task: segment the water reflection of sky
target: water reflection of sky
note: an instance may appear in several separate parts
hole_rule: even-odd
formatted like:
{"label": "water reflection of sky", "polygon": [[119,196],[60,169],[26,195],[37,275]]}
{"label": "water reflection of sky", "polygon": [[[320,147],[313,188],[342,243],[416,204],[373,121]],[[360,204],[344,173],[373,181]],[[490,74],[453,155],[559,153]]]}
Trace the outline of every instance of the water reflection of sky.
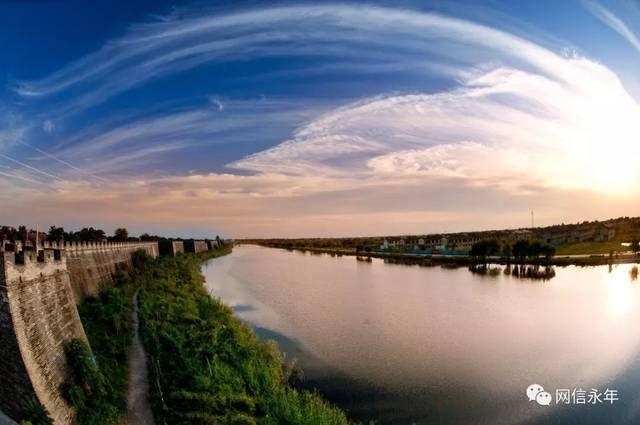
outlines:
{"label": "water reflection of sky", "polygon": [[464,423],[470,420],[497,423],[525,422],[545,412],[546,419],[579,417],[587,411],[586,423],[597,414],[583,406],[573,409],[541,408],[527,404],[524,389],[531,383],[540,383],[548,389],[581,387],[587,389],[621,384],[621,401],[612,408],[599,408],[608,418],[615,413],[630,415],[634,409],[631,397],[640,386],[640,377],[626,372],[636,362],[640,340],[640,310],[638,303],[640,284],[631,281],[629,265],[584,268],[570,267],[557,269],[556,277],[549,281],[528,280],[510,276],[479,276],[462,269],[450,270],[386,264],[376,259],[373,263],[356,262],[352,257],[335,258],[254,247],[240,247],[230,256],[214,260],[205,270],[207,284],[214,294],[235,308],[240,318],[295,343],[308,356],[301,365],[320,381],[323,367],[365,386],[379,389],[385,395],[344,402],[360,419],[373,417],[387,423],[402,423],[407,420]]}

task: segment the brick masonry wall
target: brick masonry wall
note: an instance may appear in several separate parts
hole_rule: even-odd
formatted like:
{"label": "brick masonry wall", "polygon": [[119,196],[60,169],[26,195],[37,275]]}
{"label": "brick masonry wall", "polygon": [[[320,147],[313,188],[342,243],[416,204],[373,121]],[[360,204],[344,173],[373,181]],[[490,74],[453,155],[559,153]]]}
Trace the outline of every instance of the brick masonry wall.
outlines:
{"label": "brick masonry wall", "polygon": [[184,245],[183,241],[164,240],[159,242],[159,249],[161,255],[166,255],[175,256],[179,253],[185,253]]}
{"label": "brick masonry wall", "polygon": [[154,257],[158,257],[158,243],[126,243],[124,244],[78,246],[66,249],[67,265],[70,274],[73,293],[77,304],[81,303],[86,297],[97,295],[101,284],[112,282],[115,273],[124,268],[131,265],[131,255],[137,250],[142,249]]}
{"label": "brick masonry wall", "polygon": [[193,253],[197,253],[207,251],[209,248],[207,242],[203,240],[185,240],[184,243],[184,252]]}
{"label": "brick masonry wall", "polygon": [[[154,257],[158,255],[158,246],[154,243],[145,243],[125,244],[94,244],[65,246],[60,259],[56,261],[53,249],[44,249],[44,261],[38,261],[34,251],[24,251],[24,264],[17,263],[15,252],[0,252],[0,345],[2,352],[0,359],[0,410],[16,420],[21,419],[24,402],[35,398],[46,407],[57,425],[73,424],[74,413],[61,396],[60,385],[67,381],[68,374],[64,352],[64,344],[72,338],[86,338],[77,310],[76,305],[88,296],[96,294],[101,284],[112,281],[113,273],[131,262],[131,254],[138,249],[144,249]],[[44,248],[52,248],[50,244]]]}
{"label": "brick masonry wall", "polygon": [[6,414],[15,418],[20,418],[22,403],[26,400],[36,397],[21,355],[17,338],[15,334],[9,301],[8,289],[5,278],[5,266],[4,255],[13,256],[13,253],[0,252],[3,261],[0,264],[0,345],[2,352],[0,359],[0,401],[0,409]]}
{"label": "brick masonry wall", "polygon": [[174,256],[178,254],[179,253],[183,253],[185,252],[184,245],[183,241],[171,241],[172,245]]}
{"label": "brick masonry wall", "polygon": [[[5,255],[4,268],[9,308],[15,337],[20,351],[21,361],[30,381],[32,390],[36,397],[49,411],[56,424],[67,424],[73,422],[74,412],[64,401],[59,386],[67,380],[67,371],[63,344],[73,338],[86,339],[71,290],[70,277],[64,259],[56,261],[50,256],[43,262],[37,262],[34,252],[26,252],[24,265],[17,264]],[[23,403],[32,397],[17,399],[15,403]],[[13,391],[20,390],[14,386]]]}

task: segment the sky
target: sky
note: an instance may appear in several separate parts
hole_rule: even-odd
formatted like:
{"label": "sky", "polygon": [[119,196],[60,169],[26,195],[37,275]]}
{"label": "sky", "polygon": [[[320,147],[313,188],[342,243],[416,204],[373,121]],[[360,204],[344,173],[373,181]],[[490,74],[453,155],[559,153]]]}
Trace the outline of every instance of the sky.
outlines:
{"label": "sky", "polygon": [[183,237],[321,237],[414,234],[527,227],[533,209],[536,226],[640,214],[640,3],[629,0],[506,1],[262,2],[172,2],[143,0],[130,2],[14,1],[0,2],[0,223],[11,225],[115,228],[125,226],[135,235],[144,232]]}

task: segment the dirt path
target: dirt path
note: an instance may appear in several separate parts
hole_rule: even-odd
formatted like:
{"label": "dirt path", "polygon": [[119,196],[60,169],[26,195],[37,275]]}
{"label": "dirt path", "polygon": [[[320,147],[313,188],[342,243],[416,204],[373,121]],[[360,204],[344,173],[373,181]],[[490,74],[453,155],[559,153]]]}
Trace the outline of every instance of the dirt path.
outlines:
{"label": "dirt path", "polygon": [[130,425],[153,425],[154,423],[151,408],[149,402],[149,390],[146,357],[139,335],[138,302],[138,293],[136,292],[133,298],[134,311],[133,314],[133,337],[130,354],[129,365],[129,379],[127,401],[128,412],[127,415],[127,423]]}

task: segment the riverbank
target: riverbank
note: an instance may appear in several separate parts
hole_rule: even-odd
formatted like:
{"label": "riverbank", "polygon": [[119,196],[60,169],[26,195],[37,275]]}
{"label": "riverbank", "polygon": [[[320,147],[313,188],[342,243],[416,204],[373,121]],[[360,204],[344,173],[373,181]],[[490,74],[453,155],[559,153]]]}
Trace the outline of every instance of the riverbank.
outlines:
{"label": "riverbank", "polygon": [[200,272],[201,261],[230,253],[231,247],[226,247],[220,250],[193,255],[144,260],[137,281],[140,291],[140,306],[141,336],[150,363],[151,401],[156,423],[207,424],[256,424],[345,425],[349,423],[343,412],[329,405],[316,394],[295,389],[289,383],[289,377],[279,351],[274,343],[261,343],[249,327],[234,317],[232,310],[210,295],[203,285],[204,280]]}
{"label": "riverbank", "polygon": [[313,254],[327,254],[333,256],[352,256],[362,260],[369,258],[379,258],[398,263],[422,265],[466,266],[488,263],[504,265],[528,265],[551,266],[591,266],[617,264],[629,264],[640,263],[640,254],[616,254],[612,255],[604,254],[559,255],[549,258],[529,259],[525,261],[519,261],[498,256],[492,256],[480,259],[465,255],[440,255],[432,254],[428,255],[397,252],[356,251],[355,249],[335,248],[318,248],[314,247],[300,248],[288,248],[259,244],[261,246],[291,251],[306,252]]}

